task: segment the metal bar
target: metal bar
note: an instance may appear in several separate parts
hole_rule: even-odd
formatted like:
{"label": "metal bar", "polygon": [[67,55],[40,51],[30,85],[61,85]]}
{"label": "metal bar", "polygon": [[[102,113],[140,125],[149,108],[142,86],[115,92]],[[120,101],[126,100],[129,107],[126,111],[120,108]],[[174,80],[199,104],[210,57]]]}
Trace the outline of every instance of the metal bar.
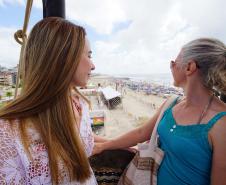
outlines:
{"label": "metal bar", "polygon": [[42,0],[43,4],[43,18],[50,17],[60,17],[65,18],[65,0]]}

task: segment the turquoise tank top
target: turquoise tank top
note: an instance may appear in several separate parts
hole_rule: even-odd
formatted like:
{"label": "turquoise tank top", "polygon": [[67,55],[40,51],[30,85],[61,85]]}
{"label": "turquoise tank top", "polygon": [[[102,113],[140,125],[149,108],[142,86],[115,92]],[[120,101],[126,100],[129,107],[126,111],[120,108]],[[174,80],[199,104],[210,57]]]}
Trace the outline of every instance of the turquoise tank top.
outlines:
{"label": "turquoise tank top", "polygon": [[177,103],[177,99],[164,113],[163,117],[158,126],[157,130],[159,135],[160,147],[165,153],[165,155],[158,172],[158,185],[210,185],[210,178],[212,159],[212,150],[209,144],[208,139],[208,132],[213,126],[221,117],[226,115],[226,112],[221,112],[216,115],[206,124],[180,125],[177,124],[173,116],[172,111],[173,106]]}

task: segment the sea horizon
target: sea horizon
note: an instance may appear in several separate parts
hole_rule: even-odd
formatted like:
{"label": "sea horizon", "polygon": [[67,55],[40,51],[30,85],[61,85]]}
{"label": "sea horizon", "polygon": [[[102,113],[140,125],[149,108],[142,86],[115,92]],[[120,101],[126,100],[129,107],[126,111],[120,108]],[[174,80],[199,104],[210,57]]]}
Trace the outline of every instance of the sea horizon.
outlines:
{"label": "sea horizon", "polygon": [[173,84],[173,78],[171,73],[158,73],[154,74],[123,74],[111,75],[113,76],[117,78],[117,77],[122,78],[128,78],[132,81],[136,82],[140,82],[155,83],[161,85],[168,86],[172,86]]}

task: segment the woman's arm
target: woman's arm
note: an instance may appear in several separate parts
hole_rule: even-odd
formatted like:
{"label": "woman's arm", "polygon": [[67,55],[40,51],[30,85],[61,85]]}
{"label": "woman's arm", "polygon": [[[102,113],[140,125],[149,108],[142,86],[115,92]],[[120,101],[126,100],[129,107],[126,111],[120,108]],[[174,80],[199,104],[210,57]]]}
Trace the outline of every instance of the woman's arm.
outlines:
{"label": "woman's arm", "polygon": [[109,140],[105,138],[97,135],[94,133],[93,132],[94,142],[99,143],[106,142]]}
{"label": "woman's arm", "polygon": [[224,117],[218,121],[211,130],[210,132],[210,136],[212,144],[213,152],[212,164],[211,179],[211,185],[225,185],[226,181],[226,117]]}
{"label": "woman's arm", "polygon": [[159,115],[163,105],[159,108],[159,109],[149,121],[145,124],[140,127],[135,129],[116,138],[103,143],[95,143],[93,154],[101,153],[102,151],[107,150],[119,149],[131,147],[148,140],[150,137],[157,119]]}

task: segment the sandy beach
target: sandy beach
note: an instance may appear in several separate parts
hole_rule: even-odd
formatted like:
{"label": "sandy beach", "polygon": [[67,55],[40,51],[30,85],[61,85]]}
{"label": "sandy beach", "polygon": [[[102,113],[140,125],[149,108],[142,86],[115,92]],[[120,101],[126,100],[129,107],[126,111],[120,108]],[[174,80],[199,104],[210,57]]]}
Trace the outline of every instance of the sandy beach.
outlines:
{"label": "sandy beach", "polygon": [[[165,100],[165,98],[154,95],[147,95],[143,92],[138,92],[130,89],[126,87],[124,87],[121,100],[122,100],[122,103],[118,105],[113,109],[109,110],[107,106],[102,103],[98,103],[98,99],[97,96],[88,96],[88,98],[92,104],[93,110],[105,110],[105,124],[104,128],[96,130],[96,133],[103,136],[107,138],[112,138],[120,135],[126,132],[143,124],[154,114],[156,110]],[[112,79],[108,77],[107,78],[101,77],[103,78],[95,78],[91,79],[90,84],[96,87],[98,83],[101,83],[103,87],[109,85],[114,89],[116,84],[112,83]]]}

